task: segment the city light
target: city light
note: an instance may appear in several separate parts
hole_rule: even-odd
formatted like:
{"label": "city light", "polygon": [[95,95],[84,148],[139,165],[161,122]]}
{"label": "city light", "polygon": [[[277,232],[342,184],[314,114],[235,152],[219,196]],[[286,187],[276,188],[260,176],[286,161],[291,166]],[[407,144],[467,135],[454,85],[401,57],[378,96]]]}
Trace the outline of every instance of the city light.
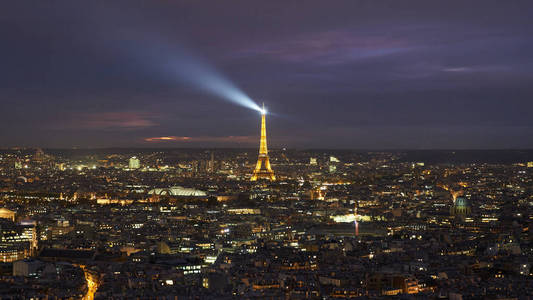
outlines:
{"label": "city light", "polygon": [[533,119],[526,116],[533,110],[530,60],[533,46],[532,1],[517,5],[464,1],[388,1],[385,5],[377,1],[293,1],[288,5],[284,1],[140,1],[109,1],[83,6],[67,1],[4,1],[2,64],[0,70],[3,114],[0,147],[0,299],[388,299],[533,299]]}

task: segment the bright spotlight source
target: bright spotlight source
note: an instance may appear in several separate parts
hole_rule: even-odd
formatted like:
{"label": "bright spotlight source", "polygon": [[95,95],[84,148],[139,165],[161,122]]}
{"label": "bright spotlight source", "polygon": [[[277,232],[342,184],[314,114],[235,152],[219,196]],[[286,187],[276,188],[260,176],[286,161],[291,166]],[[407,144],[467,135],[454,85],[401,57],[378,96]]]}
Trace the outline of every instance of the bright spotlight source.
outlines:
{"label": "bright spotlight source", "polygon": [[260,111],[262,115],[264,115],[268,112],[267,111],[264,106],[264,102],[262,106],[259,110]]}

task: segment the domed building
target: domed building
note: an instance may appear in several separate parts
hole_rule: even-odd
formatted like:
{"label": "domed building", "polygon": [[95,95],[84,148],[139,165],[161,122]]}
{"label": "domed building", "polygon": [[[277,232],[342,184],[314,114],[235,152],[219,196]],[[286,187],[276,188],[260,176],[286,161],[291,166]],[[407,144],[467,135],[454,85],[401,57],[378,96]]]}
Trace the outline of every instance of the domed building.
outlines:
{"label": "domed building", "polygon": [[469,201],[466,198],[462,197],[456,197],[454,200],[453,205],[450,210],[450,214],[454,216],[466,216],[470,214],[471,212],[471,205]]}

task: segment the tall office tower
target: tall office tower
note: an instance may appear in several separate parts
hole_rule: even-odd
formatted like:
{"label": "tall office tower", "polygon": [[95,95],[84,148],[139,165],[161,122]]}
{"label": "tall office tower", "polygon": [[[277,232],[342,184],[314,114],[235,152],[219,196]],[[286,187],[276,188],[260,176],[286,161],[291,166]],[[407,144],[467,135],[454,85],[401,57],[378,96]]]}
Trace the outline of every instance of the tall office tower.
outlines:
{"label": "tall office tower", "polygon": [[215,171],[215,166],[214,153],[215,152],[211,151],[210,156],[210,160],[208,164],[208,168],[210,173],[214,173]]}
{"label": "tall office tower", "polygon": [[263,108],[261,114],[262,114],[261,133],[259,153],[258,160],[252,176],[250,181],[255,181],[259,179],[265,179],[273,181],[277,180],[271,167],[269,160],[267,146],[266,129],[266,125],[265,118],[266,112],[263,103]]}
{"label": "tall office tower", "polygon": [[37,148],[35,153],[33,157],[33,160],[36,162],[42,162],[46,159],[46,155],[45,155],[43,150],[39,148]]}
{"label": "tall office tower", "polygon": [[140,160],[135,156],[134,156],[129,159],[129,169],[139,169],[140,167]]}

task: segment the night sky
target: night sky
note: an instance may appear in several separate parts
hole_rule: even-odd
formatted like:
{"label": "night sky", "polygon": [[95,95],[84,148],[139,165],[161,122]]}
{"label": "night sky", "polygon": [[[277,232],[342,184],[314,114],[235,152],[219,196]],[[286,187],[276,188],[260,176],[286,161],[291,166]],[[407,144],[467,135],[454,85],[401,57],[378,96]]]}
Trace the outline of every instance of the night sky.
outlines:
{"label": "night sky", "polygon": [[306,148],[399,149],[533,148],[533,1],[378,1],[302,1],[35,1],[3,1],[0,5],[0,108],[0,147],[23,146],[54,147],[259,147],[260,113],[218,96],[212,90],[211,77],[195,69],[199,65],[212,71],[259,103],[264,102],[268,109],[267,128],[271,147]]}

